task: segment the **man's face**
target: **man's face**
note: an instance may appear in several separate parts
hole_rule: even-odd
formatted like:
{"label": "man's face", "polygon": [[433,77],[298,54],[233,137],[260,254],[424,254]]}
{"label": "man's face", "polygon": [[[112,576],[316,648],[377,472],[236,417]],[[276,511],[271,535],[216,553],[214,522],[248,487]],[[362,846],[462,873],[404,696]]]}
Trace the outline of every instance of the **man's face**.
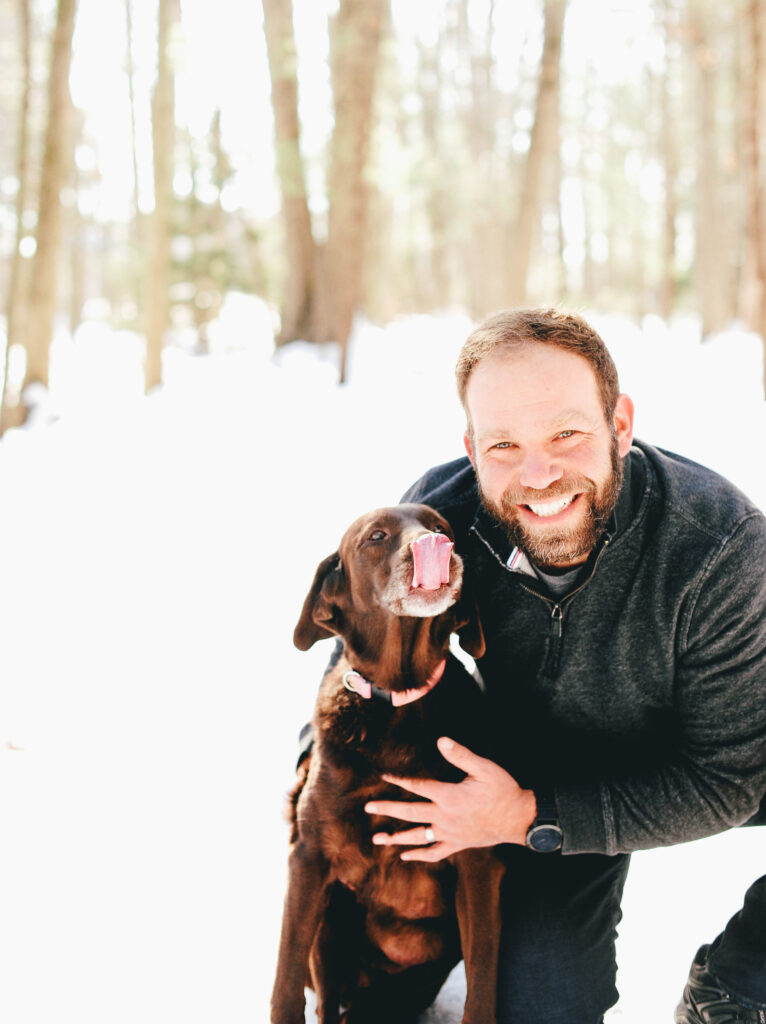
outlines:
{"label": "man's face", "polygon": [[626,394],[618,397],[613,423],[607,423],[595,375],[586,359],[565,349],[533,343],[520,349],[485,358],[472,372],[465,396],[471,431],[465,438],[466,448],[477,473],[482,500],[489,512],[506,527],[511,541],[522,548],[540,568],[573,566],[585,561],[603,531],[618,496],[622,475],[622,461],[632,442],[633,406]]}

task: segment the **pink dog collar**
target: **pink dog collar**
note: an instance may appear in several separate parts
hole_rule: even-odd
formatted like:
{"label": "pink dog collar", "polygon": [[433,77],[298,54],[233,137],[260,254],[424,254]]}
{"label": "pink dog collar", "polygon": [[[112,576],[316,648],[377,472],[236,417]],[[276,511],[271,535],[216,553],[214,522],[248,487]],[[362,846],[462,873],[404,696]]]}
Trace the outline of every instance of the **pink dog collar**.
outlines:
{"label": "pink dog collar", "polygon": [[424,686],[400,691],[388,691],[376,686],[354,670],[347,671],[343,676],[344,687],[365,699],[378,698],[397,707],[413,702],[426,695],[438,683],[442,676],[446,665],[446,659],[443,659],[437,666]]}

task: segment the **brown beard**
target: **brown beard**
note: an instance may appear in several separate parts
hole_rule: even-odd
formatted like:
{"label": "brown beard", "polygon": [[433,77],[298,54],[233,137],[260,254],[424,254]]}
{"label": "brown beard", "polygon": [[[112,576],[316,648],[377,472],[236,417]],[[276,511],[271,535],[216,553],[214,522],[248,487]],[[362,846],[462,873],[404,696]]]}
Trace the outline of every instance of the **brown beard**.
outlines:
{"label": "brown beard", "polygon": [[[623,478],[623,463],[619,454],[617,438],[613,436],[610,451],[611,471],[609,477],[599,488],[594,481],[586,477],[568,477],[557,481],[543,491],[526,488],[508,488],[497,502],[488,497],[479,485],[480,496],[485,509],[504,527],[512,545],[523,550],[530,560],[542,569],[563,567],[584,561],[596,545],[604,530],[618,500]],[[527,529],[519,520],[518,505],[546,502],[571,493],[578,493],[580,502],[585,504],[585,517],[576,527],[547,531],[543,537]]]}

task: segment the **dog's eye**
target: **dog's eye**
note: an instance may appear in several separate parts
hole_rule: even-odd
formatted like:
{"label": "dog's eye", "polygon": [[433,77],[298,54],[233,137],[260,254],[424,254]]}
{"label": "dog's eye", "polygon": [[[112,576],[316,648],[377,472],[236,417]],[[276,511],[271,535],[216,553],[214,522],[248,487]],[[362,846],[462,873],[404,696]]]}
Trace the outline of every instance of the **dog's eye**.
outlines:
{"label": "dog's eye", "polygon": [[369,535],[368,540],[370,541],[377,542],[381,541],[385,539],[387,535],[385,531],[378,529],[376,529]]}
{"label": "dog's eye", "polygon": [[446,533],[446,532],[443,526],[437,523],[432,528],[432,532],[437,533]]}

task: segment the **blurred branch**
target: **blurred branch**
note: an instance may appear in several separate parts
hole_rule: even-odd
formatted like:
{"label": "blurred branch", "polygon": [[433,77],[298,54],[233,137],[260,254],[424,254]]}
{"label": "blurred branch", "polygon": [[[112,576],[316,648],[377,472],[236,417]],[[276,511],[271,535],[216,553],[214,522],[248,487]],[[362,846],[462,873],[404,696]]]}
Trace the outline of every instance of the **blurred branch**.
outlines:
{"label": "blurred branch", "polygon": [[19,49],[23,68],[22,75],[21,95],[18,112],[16,152],[16,168],[17,190],[15,200],[15,241],[11,261],[7,301],[6,340],[0,379],[0,435],[4,430],[8,422],[7,395],[9,356],[10,348],[24,336],[24,321],[26,317],[25,291],[27,283],[24,259],[20,249],[24,230],[24,214],[27,206],[29,189],[29,116],[31,89],[31,19],[30,0],[18,0],[19,34]]}

